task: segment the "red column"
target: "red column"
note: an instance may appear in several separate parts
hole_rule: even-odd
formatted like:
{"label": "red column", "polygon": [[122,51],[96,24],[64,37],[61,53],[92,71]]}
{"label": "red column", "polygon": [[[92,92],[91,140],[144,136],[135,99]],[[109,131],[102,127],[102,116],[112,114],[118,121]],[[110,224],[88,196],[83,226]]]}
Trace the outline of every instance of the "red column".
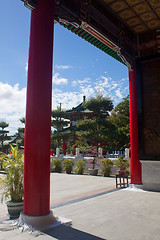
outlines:
{"label": "red column", "polygon": [[70,127],[72,127],[72,119],[70,119]]}
{"label": "red column", "polygon": [[131,183],[134,184],[142,184],[141,175],[141,164],[139,160],[138,145],[138,121],[137,102],[137,93],[136,74],[136,65],[134,71],[129,71],[129,86],[130,104],[130,136],[131,154]]}
{"label": "red column", "polygon": [[66,143],[67,142],[63,141],[63,145],[62,146],[64,155],[66,155]]}
{"label": "red column", "polygon": [[53,44],[54,9],[54,0],[38,0],[36,9],[32,11],[31,16],[30,43],[29,49],[28,72],[27,93],[26,116],[25,130],[24,173],[24,214],[32,216],[40,216],[47,215],[50,211],[50,146],[51,124],[51,105],[52,83],[52,66]]}

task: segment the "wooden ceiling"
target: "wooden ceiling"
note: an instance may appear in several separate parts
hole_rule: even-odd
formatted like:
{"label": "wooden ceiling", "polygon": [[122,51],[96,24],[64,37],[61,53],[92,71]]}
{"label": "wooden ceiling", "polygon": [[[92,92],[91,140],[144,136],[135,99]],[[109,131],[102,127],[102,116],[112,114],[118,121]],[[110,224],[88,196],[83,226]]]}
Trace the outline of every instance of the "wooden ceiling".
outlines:
{"label": "wooden ceiling", "polygon": [[160,0],[115,0],[103,0],[103,1],[107,8],[109,8],[112,12],[118,16],[123,23],[128,26],[129,29],[136,33],[141,33],[153,30],[154,29],[160,28]]}
{"label": "wooden ceiling", "polygon": [[[100,35],[99,41],[103,35],[103,38],[112,42],[116,46],[121,50],[116,52],[118,57],[123,56],[130,65],[133,65],[135,58],[145,58],[151,56],[155,56],[160,55],[160,0],[55,0],[55,19],[58,23],[62,20],[66,21],[71,24],[64,24],[64,26],[75,33],[79,35],[79,29],[88,30],[83,26],[86,26],[93,30],[96,34],[96,35],[91,33],[95,38],[98,33],[99,37]],[[76,23],[78,27],[77,30],[72,28]],[[86,36],[87,40],[90,37]],[[118,54],[120,51],[120,55]]]}

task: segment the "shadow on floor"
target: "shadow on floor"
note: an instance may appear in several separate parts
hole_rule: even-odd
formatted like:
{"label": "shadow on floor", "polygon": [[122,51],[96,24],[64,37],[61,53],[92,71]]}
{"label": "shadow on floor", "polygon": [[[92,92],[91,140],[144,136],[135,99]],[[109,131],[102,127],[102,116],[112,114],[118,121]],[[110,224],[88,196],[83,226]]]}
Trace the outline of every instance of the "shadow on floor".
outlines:
{"label": "shadow on floor", "polygon": [[73,227],[66,226],[62,224],[63,225],[57,226],[59,227],[49,229],[43,232],[46,234],[57,239],[58,240],[74,240],[72,239],[81,240],[106,240],[106,239],[95,236],[86,232],[83,232],[77,229],[71,228]]}
{"label": "shadow on floor", "polygon": [[79,202],[93,198],[103,195],[117,191],[123,189],[121,188],[115,188],[110,190],[108,190],[100,193],[89,195],[91,196],[81,197],[73,200],[67,201],[61,202],[63,203],[54,204],[54,200],[52,204],[52,200],[51,203],[50,208],[53,209],[64,206]]}

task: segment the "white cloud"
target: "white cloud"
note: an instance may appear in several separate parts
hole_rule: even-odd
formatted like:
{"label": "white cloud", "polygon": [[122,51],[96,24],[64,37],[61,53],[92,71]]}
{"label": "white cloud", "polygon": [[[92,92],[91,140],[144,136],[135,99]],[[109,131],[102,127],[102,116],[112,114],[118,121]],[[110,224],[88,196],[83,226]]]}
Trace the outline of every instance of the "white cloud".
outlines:
{"label": "white cloud", "polygon": [[16,132],[18,127],[21,127],[22,125],[19,119],[25,116],[26,96],[26,88],[21,89],[19,88],[19,84],[15,84],[14,86],[0,82],[0,121],[5,121],[10,124],[9,125],[8,129],[10,132],[10,134],[12,134]]}
{"label": "white cloud", "polygon": [[72,82],[72,86],[77,86],[78,84],[79,83],[75,80],[73,81]]}
{"label": "white cloud", "polygon": [[121,92],[121,89],[119,87],[116,91],[115,89],[115,95],[120,98],[123,98],[123,96]]}
{"label": "white cloud", "polygon": [[55,88],[53,89],[52,98],[52,109],[56,109],[59,105],[60,103],[62,104],[62,108],[63,110],[70,109],[73,107],[77,106],[79,104],[83,101],[83,97],[84,95],[88,98],[96,94],[96,89],[94,88],[90,85],[86,86],[88,87],[84,86],[80,86],[78,91],[71,92],[67,91],[68,92],[63,92],[59,89]]}
{"label": "white cloud", "polygon": [[68,65],[55,65],[56,70],[57,69],[59,69],[63,70],[72,68],[72,66]]}
{"label": "white cloud", "polygon": [[82,80],[79,80],[75,81],[77,80],[72,81],[72,85],[75,86],[79,85],[86,84],[90,83],[91,79],[92,78],[87,77]]}
{"label": "white cloud", "polygon": [[89,78],[85,78],[82,80],[77,80],[72,81],[72,86],[78,86],[78,88],[73,92],[67,91],[68,89],[64,92],[61,90],[57,88],[53,90],[52,104],[52,108],[55,109],[59,106],[60,102],[62,105],[62,109],[69,109],[76,106],[82,102],[83,100],[83,96],[85,95],[87,99],[96,95],[96,94],[99,90],[103,95],[104,97],[108,97],[112,100],[113,100],[115,106],[121,101],[123,97],[127,96],[128,92],[127,90],[128,88],[126,86],[124,87],[125,82],[124,79],[118,81],[114,81],[109,77],[101,76],[101,77],[96,79],[96,80]]}
{"label": "white cloud", "polygon": [[52,82],[57,85],[63,84],[66,85],[68,84],[68,79],[58,76],[61,75],[59,73],[55,73],[52,79]]}
{"label": "white cloud", "polygon": [[96,89],[94,88],[90,85],[86,86],[80,86],[81,91],[82,95],[84,95],[88,97],[92,96],[96,93]]}
{"label": "white cloud", "polygon": [[56,109],[59,105],[61,102],[62,106],[63,111],[64,110],[71,109],[73,107],[74,107],[83,101],[83,96],[84,94],[80,92],[63,92],[58,89],[54,89],[52,95],[52,109]]}
{"label": "white cloud", "polygon": [[100,84],[104,87],[109,88],[112,86],[112,80],[113,79],[109,78],[103,76],[100,78],[104,81]]}
{"label": "white cloud", "polygon": [[25,68],[26,74],[28,71],[28,63],[27,61]]}
{"label": "white cloud", "polygon": [[118,85],[117,83],[113,83],[111,87],[111,89],[114,89],[119,86]]}
{"label": "white cloud", "polygon": [[87,77],[82,80],[77,81],[81,84],[88,83],[91,81],[91,78]]}
{"label": "white cloud", "polygon": [[95,85],[96,92],[99,92],[103,94],[104,96],[105,90],[102,86],[98,85],[96,87]]}

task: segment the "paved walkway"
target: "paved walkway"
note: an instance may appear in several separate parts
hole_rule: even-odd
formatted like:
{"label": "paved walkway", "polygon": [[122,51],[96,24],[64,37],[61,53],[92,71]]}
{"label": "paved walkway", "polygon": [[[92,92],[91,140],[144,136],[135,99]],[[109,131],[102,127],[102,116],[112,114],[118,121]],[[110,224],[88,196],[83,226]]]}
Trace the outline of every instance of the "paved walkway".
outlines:
{"label": "paved walkway", "polygon": [[[21,229],[8,230],[7,226],[0,224],[0,240],[28,240],[32,239],[43,240],[55,239],[62,240],[100,240],[104,239],[109,240],[160,240],[160,193],[152,192],[147,192],[140,190],[127,189],[115,190],[115,178],[108,178],[88,176],[84,176],[60,174],[55,174],[55,173],[51,175],[51,208],[53,208],[54,215],[72,219],[72,226],[70,227],[62,225],[42,233],[36,233],[22,232]],[[0,206],[0,215],[1,213],[1,204]]]}

